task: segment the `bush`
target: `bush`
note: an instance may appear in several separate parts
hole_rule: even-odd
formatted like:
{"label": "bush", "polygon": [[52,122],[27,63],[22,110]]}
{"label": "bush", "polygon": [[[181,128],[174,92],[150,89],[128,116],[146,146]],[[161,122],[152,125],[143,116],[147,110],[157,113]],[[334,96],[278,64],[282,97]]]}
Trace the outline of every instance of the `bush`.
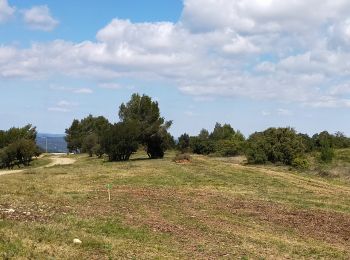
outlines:
{"label": "bush", "polygon": [[335,155],[334,150],[334,149],[328,146],[326,146],[321,148],[320,158],[321,162],[327,163],[331,163]]}
{"label": "bush", "polygon": [[190,143],[191,151],[192,149],[193,153],[207,155],[214,152],[215,150],[215,143],[211,140],[206,139],[202,139],[198,137],[191,137]]}
{"label": "bush", "polygon": [[290,128],[270,128],[262,132],[258,132],[251,135],[247,141],[247,145],[246,154],[249,163],[258,164],[269,162],[274,163],[279,163],[287,165],[291,165],[294,160],[298,157],[302,157],[305,152],[305,146],[304,148],[302,137],[297,135],[294,129]]}
{"label": "bush", "polygon": [[129,159],[132,153],[136,152],[138,148],[138,139],[137,141],[139,135],[138,128],[133,122],[125,122],[121,123],[115,124],[109,127],[102,139],[101,144],[102,148],[106,153],[108,155],[109,161],[124,161]]}
{"label": "bush", "polygon": [[299,170],[308,170],[310,168],[310,164],[308,160],[305,158],[298,157],[293,160],[292,165],[293,167]]}
{"label": "bush", "polygon": [[219,140],[216,144],[216,151],[220,156],[227,157],[239,155],[242,151],[243,142],[236,140]]}

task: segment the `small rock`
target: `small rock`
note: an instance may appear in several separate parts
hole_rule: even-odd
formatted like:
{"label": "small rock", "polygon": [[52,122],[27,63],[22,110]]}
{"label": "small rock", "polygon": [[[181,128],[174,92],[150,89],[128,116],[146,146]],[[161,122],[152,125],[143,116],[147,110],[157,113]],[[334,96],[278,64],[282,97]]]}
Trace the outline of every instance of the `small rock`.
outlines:
{"label": "small rock", "polygon": [[10,214],[15,212],[15,210],[11,208],[9,209],[8,209],[4,212],[9,213],[10,213]]}
{"label": "small rock", "polygon": [[82,244],[82,241],[76,238],[73,240],[74,245],[75,244]]}

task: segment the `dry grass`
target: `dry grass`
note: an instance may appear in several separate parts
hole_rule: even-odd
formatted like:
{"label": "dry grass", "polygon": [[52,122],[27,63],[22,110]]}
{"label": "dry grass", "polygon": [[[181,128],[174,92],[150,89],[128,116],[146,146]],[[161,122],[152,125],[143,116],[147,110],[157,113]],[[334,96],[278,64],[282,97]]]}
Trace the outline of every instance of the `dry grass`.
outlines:
{"label": "dry grass", "polygon": [[[302,259],[350,259],[350,183],[343,179],[325,179],[317,176],[290,172],[281,169],[241,166],[230,160],[193,156],[191,164],[177,164],[172,161],[174,154],[170,154],[163,160],[147,160],[138,154],[131,162],[108,163],[98,159],[81,156],[73,156],[78,161],[73,165],[57,166],[45,169],[31,169],[31,174],[19,173],[0,177],[0,257],[22,259],[45,259],[49,258],[66,259],[148,259],[152,258],[189,259],[283,259],[287,258]],[[78,246],[72,243],[73,238],[79,238],[84,242]],[[108,201],[107,184],[111,185],[111,202]],[[16,210],[9,214],[8,209]]]}

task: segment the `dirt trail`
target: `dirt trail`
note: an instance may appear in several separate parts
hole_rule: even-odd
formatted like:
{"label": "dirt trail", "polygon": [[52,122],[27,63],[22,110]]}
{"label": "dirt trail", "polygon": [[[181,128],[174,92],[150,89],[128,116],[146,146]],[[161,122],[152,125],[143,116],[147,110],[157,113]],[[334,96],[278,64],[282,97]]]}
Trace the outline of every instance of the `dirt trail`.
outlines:
{"label": "dirt trail", "polygon": [[[76,159],[59,157],[60,156],[53,156],[49,158],[52,162],[44,166],[38,167],[33,169],[39,169],[52,167],[58,165],[67,165],[72,164],[76,162]],[[10,170],[0,171],[0,176],[3,175],[18,173],[25,171],[27,169],[22,169],[18,170]]]}

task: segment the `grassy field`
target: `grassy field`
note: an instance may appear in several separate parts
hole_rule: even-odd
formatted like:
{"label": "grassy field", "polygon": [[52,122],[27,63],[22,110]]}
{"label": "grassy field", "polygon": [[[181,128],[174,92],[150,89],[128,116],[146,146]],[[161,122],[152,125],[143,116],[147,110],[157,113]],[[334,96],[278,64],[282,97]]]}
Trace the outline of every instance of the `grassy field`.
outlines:
{"label": "grassy field", "polygon": [[[177,164],[172,161],[174,154],[168,154],[164,160],[148,160],[138,153],[130,162],[112,163],[84,156],[73,156],[78,161],[74,164],[49,168],[31,169],[22,173],[0,176],[0,258],[29,259],[184,259],[310,259],[350,259],[350,182],[346,177],[326,178],[311,174],[292,172],[282,168],[242,166],[229,159],[194,156],[191,163]],[[344,156],[336,162],[350,160],[349,152],[343,151],[338,157]],[[107,185],[111,185],[111,201],[108,200]],[[83,244],[73,244],[74,237],[80,239]]]}

